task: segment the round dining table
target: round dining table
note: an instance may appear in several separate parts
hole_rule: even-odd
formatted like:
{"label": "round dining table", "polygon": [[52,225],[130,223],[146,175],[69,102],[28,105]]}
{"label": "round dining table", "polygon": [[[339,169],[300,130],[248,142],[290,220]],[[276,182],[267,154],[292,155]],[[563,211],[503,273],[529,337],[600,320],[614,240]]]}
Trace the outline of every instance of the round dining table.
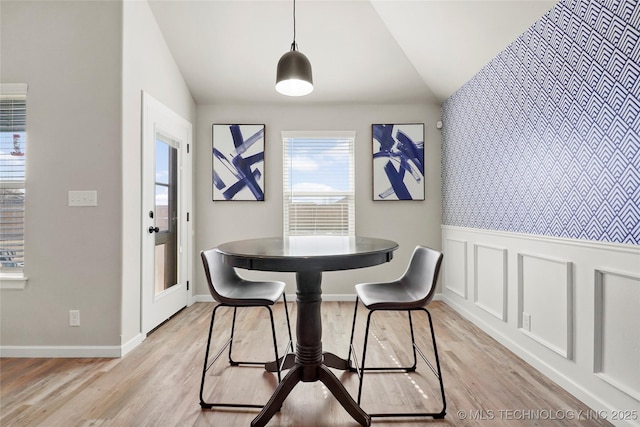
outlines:
{"label": "round dining table", "polygon": [[226,264],[240,269],[296,273],[296,292],[297,314],[295,354],[285,355],[282,361],[275,361],[264,366],[268,371],[275,371],[279,362],[289,371],[276,388],[271,398],[250,424],[254,427],[265,426],[281,406],[297,383],[321,381],[351,416],[362,426],[370,426],[371,419],[354,400],[340,381],[329,368],[350,370],[350,362],[322,349],[322,326],[321,317],[322,273],[326,271],[338,271],[370,267],[391,261],[398,244],[390,240],[369,237],[307,236],[287,237],[259,238],[227,242],[218,246],[217,250]]}

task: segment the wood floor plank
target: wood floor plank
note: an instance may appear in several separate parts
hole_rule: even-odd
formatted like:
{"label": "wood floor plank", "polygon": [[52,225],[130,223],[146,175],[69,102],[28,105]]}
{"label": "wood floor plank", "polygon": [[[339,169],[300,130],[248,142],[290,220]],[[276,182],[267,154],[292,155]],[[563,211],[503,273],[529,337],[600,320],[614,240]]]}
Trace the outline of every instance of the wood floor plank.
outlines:
{"label": "wood floor plank", "polygon": [[[207,333],[213,303],[197,303],[179,313],[155,331],[138,347],[121,359],[0,359],[0,425],[25,427],[114,426],[179,426],[183,427],[228,426],[248,426],[259,410],[200,410],[198,394]],[[579,426],[584,427],[611,425],[603,419],[552,419],[564,414],[577,418],[578,411],[589,412],[587,407],[440,301],[429,305],[434,321],[447,398],[447,417],[443,420],[429,420],[429,426]],[[366,373],[361,407],[370,412],[425,410],[439,410],[439,387],[429,368],[419,360],[417,372],[408,374]],[[283,427],[354,427],[358,426],[321,383],[299,383],[268,425]],[[225,357],[209,370],[207,397],[266,403],[277,384],[275,375],[254,367],[227,367]],[[381,313],[374,316],[367,364],[404,364],[412,360],[406,330],[407,316],[396,313]],[[271,336],[267,312],[263,309],[239,310],[237,336],[234,346],[234,359],[241,360],[246,357],[268,360],[272,358]],[[323,302],[323,349],[347,357],[353,307],[351,302]],[[216,320],[217,332],[211,347],[217,348],[227,340],[231,314],[220,309]],[[427,317],[416,314],[413,319],[416,330],[422,331],[417,342],[432,359]],[[374,419],[372,426],[386,427],[424,424],[424,419]],[[282,353],[286,337],[283,304],[277,304],[274,312]],[[334,370],[352,396],[356,396],[358,384],[356,374]],[[366,310],[360,308],[356,333],[357,348],[361,351]],[[296,304],[289,303],[292,326],[295,330]]]}

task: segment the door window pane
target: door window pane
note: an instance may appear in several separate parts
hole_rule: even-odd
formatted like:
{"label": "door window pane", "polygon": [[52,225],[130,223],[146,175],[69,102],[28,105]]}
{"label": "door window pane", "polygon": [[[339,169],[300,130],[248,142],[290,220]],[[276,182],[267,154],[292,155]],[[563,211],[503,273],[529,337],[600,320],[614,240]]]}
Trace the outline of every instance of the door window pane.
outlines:
{"label": "door window pane", "polygon": [[177,196],[178,192],[177,171],[177,161],[178,151],[173,142],[159,134],[156,135],[155,166],[155,225],[159,230],[155,235],[156,242],[155,259],[155,295],[177,284],[178,241],[177,224],[178,205]]}

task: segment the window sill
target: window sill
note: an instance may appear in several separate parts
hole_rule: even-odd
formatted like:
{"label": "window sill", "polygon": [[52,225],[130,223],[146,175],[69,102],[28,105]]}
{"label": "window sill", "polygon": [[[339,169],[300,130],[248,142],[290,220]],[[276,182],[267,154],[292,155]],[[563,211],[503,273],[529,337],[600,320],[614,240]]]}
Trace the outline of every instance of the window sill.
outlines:
{"label": "window sill", "polygon": [[21,290],[25,288],[28,278],[24,276],[24,272],[14,272],[10,273],[6,272],[0,272],[0,289],[2,290],[6,289],[17,290]]}

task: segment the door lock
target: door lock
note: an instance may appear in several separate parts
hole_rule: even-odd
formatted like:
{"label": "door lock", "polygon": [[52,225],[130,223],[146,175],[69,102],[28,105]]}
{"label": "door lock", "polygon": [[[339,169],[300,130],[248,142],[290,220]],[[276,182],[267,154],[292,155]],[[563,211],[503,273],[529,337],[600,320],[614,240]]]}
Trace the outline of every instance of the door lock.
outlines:
{"label": "door lock", "polygon": [[148,230],[151,234],[155,232],[156,233],[158,233],[160,231],[159,227],[156,227],[150,226]]}

